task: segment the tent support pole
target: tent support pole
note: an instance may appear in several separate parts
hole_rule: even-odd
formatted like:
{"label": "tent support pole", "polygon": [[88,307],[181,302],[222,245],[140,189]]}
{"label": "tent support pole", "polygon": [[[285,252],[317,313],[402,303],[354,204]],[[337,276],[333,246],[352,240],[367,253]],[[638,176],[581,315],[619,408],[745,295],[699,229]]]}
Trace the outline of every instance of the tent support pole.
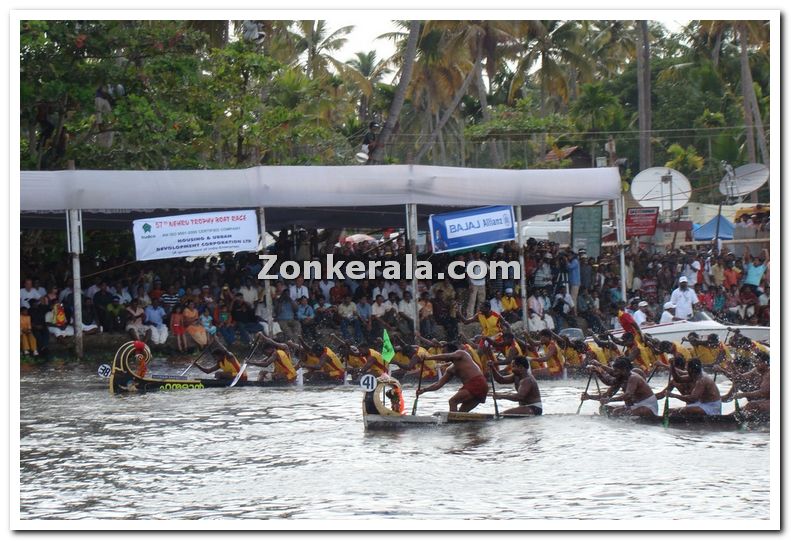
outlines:
{"label": "tent support pole", "polygon": [[84,354],[83,330],[82,315],[82,295],[81,278],[80,255],[82,251],[82,233],[81,210],[69,209],[67,215],[67,226],[69,237],[69,249],[72,259],[73,291],[73,320],[75,343],[75,351],[78,359],[82,359]]}
{"label": "tent support pole", "polygon": [[[719,204],[717,218],[717,222],[713,244],[713,246],[719,248],[719,235],[721,216],[721,212],[723,203],[722,198]],[[693,239],[694,241],[694,236]]]}
{"label": "tent support pole", "polygon": [[418,233],[417,204],[407,204],[407,235],[409,243],[409,248],[411,256],[411,272],[413,311],[412,315],[413,319],[413,332],[416,337],[419,332],[419,325],[418,306],[417,302],[419,298],[418,293],[418,281],[415,273],[417,266],[417,247],[416,238]]}
{"label": "tent support pole", "polygon": [[626,301],[626,280],[625,257],[625,248],[624,246],[626,241],[625,226],[625,202],[622,193],[616,200],[616,231],[620,255],[620,267],[621,291],[624,302]]}
{"label": "tent support pole", "polygon": [[[273,326],[273,315],[271,289],[270,279],[265,279],[264,282],[265,304],[268,312],[268,336],[272,338],[274,337]],[[258,212],[259,226],[261,237],[262,253],[266,253],[266,232],[265,211],[264,207],[259,207]]]}
{"label": "tent support pole", "polygon": [[524,332],[528,330],[528,325],[526,279],[524,271],[524,242],[521,225],[522,217],[522,212],[521,205],[515,206],[517,234],[518,252],[520,289],[521,313]]}

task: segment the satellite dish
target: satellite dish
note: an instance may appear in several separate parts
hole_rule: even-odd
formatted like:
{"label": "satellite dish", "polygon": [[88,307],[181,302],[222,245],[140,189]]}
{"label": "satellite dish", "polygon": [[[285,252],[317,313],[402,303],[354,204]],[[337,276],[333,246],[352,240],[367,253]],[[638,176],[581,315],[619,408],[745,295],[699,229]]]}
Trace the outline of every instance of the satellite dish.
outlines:
{"label": "satellite dish", "polygon": [[365,163],[369,158],[368,154],[367,154],[363,152],[357,152],[355,156],[356,160],[360,163]]}
{"label": "satellite dish", "polygon": [[667,167],[653,167],[642,171],[634,177],[631,187],[632,197],[643,207],[659,207],[660,211],[676,211],[688,203],[691,192],[691,186],[689,180],[680,172]]}
{"label": "satellite dish", "polygon": [[760,188],[769,179],[769,170],[765,165],[753,163],[740,166],[734,170],[726,164],[726,174],[719,185],[719,189],[722,194],[729,197],[738,197],[747,195]]}

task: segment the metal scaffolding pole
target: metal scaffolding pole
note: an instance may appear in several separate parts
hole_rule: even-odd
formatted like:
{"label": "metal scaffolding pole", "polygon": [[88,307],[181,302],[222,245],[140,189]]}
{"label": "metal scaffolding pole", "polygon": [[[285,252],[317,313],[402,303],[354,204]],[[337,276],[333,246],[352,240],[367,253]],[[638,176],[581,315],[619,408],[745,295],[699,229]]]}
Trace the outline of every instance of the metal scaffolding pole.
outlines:
{"label": "metal scaffolding pole", "polygon": [[[268,313],[268,335],[273,338],[274,330],[274,322],[271,292],[271,285],[269,279],[264,280],[265,303]],[[263,206],[258,209],[259,226],[261,238],[262,252],[266,254],[266,233],[265,210]]]}
{"label": "metal scaffolding pole", "polygon": [[522,217],[521,205],[515,206],[516,212],[516,220],[518,249],[520,270],[519,269],[520,291],[520,296],[522,311],[523,330],[528,330],[528,323],[526,285],[526,277],[524,271],[524,245],[521,225]]}

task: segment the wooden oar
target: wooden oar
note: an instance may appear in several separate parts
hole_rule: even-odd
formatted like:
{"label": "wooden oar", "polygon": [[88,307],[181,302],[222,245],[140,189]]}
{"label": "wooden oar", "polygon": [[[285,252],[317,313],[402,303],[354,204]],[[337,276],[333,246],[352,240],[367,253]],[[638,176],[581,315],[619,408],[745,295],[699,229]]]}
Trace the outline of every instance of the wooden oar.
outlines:
{"label": "wooden oar", "polygon": [[499,420],[500,416],[496,396],[495,397],[496,391],[495,384],[493,375],[494,365],[489,371],[491,386],[492,384],[493,399],[495,411],[495,418]]}
{"label": "wooden oar", "polygon": [[672,377],[672,371],[669,366],[669,372],[668,383],[666,391],[665,401],[663,415],[663,419],[662,423],[664,428],[667,428],[669,425],[670,409],[669,411],[669,397],[671,388],[670,388]]}
{"label": "wooden oar", "polygon": [[422,383],[422,379],[424,368],[425,360],[421,358],[421,363],[420,370],[418,386],[416,393],[416,397],[413,406],[412,411],[412,415],[415,416],[417,411],[417,407],[419,396],[419,392],[421,388]]}
{"label": "wooden oar", "polygon": [[[587,393],[589,389],[593,376],[593,372],[591,372],[589,376],[585,390],[585,393]],[[581,400],[576,413],[579,415],[584,401],[584,399],[581,399]]]}
{"label": "wooden oar", "polygon": [[181,377],[185,376],[188,371],[193,368],[202,357],[209,348],[209,345],[207,344],[196,359],[180,374],[180,378]]}
{"label": "wooden oar", "polygon": [[250,352],[245,359],[239,371],[234,379],[228,387],[234,387],[238,382],[241,378],[245,372],[248,364],[258,347],[260,343],[259,339],[257,337],[253,344],[253,346]]}

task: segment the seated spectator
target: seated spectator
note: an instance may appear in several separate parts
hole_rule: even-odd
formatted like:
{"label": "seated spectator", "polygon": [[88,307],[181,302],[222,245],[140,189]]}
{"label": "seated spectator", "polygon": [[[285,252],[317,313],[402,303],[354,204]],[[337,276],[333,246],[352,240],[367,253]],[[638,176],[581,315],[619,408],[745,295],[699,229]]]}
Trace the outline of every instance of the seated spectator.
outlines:
{"label": "seated spectator", "polygon": [[505,295],[500,300],[501,311],[500,312],[504,319],[510,323],[514,323],[521,320],[521,311],[518,300],[514,295],[514,290],[510,287],[505,289]]}
{"label": "seated spectator", "polygon": [[424,291],[418,303],[419,328],[420,332],[423,337],[430,338],[434,336],[434,331],[435,323],[432,303],[428,291]]}
{"label": "seated spectator", "polygon": [[130,335],[133,340],[140,340],[146,342],[149,340],[151,332],[150,328],[143,323],[145,315],[144,309],[140,307],[138,299],[134,298],[132,302],[126,309],[126,330]]}
{"label": "seated spectator", "polygon": [[252,307],[245,302],[241,293],[237,293],[234,300],[231,310],[232,317],[241,340],[247,344],[251,344],[251,335],[264,330],[257,320],[253,312]]}
{"label": "seated spectator", "polygon": [[382,295],[378,294],[373,305],[371,305],[372,319],[372,332],[373,336],[382,336],[384,330],[387,329],[389,333],[392,333],[396,324],[395,318],[396,314],[396,310],[389,301],[386,301]]}
{"label": "seated spectator", "polygon": [[209,337],[200,321],[200,314],[196,308],[196,304],[194,300],[189,300],[186,305],[182,313],[184,325],[186,332],[200,349],[204,349],[209,342]]}
{"label": "seated spectator", "polygon": [[352,330],[354,340],[358,343],[363,342],[363,338],[361,322],[358,313],[357,305],[353,303],[350,295],[346,295],[342,303],[337,308],[337,312],[340,318],[340,329],[342,337],[346,340],[352,340]]}
{"label": "seated spectator", "polygon": [[30,306],[28,301],[31,299],[35,299],[37,300],[41,298],[40,294],[33,286],[33,281],[30,279],[26,279],[24,282],[23,287],[20,291],[20,305],[25,308],[29,308]]}
{"label": "seated spectator", "polygon": [[315,311],[311,305],[308,302],[307,296],[302,296],[299,300],[298,306],[296,312],[296,318],[300,324],[303,336],[311,340],[316,340],[317,336],[315,317]]}
{"label": "seated spectator", "polygon": [[81,310],[82,328],[83,335],[90,335],[97,334],[102,331],[98,323],[95,307],[91,298],[87,297],[83,298]]}
{"label": "seated spectator", "polygon": [[357,313],[361,324],[364,340],[369,340],[372,336],[373,326],[372,309],[372,305],[368,303],[368,296],[362,296],[357,304]]}
{"label": "seated spectator", "polygon": [[291,298],[288,289],[284,289],[275,302],[274,310],[276,319],[286,336],[290,339],[296,339],[302,335],[301,327],[299,322],[296,317],[296,311],[298,307],[297,303]]}
{"label": "seated spectator", "polygon": [[262,295],[261,299],[255,303],[255,309],[254,314],[257,320],[264,330],[264,334],[272,338],[283,332],[278,322],[273,319],[271,323],[272,325],[272,332],[270,333],[269,323],[270,325],[270,312]]}

